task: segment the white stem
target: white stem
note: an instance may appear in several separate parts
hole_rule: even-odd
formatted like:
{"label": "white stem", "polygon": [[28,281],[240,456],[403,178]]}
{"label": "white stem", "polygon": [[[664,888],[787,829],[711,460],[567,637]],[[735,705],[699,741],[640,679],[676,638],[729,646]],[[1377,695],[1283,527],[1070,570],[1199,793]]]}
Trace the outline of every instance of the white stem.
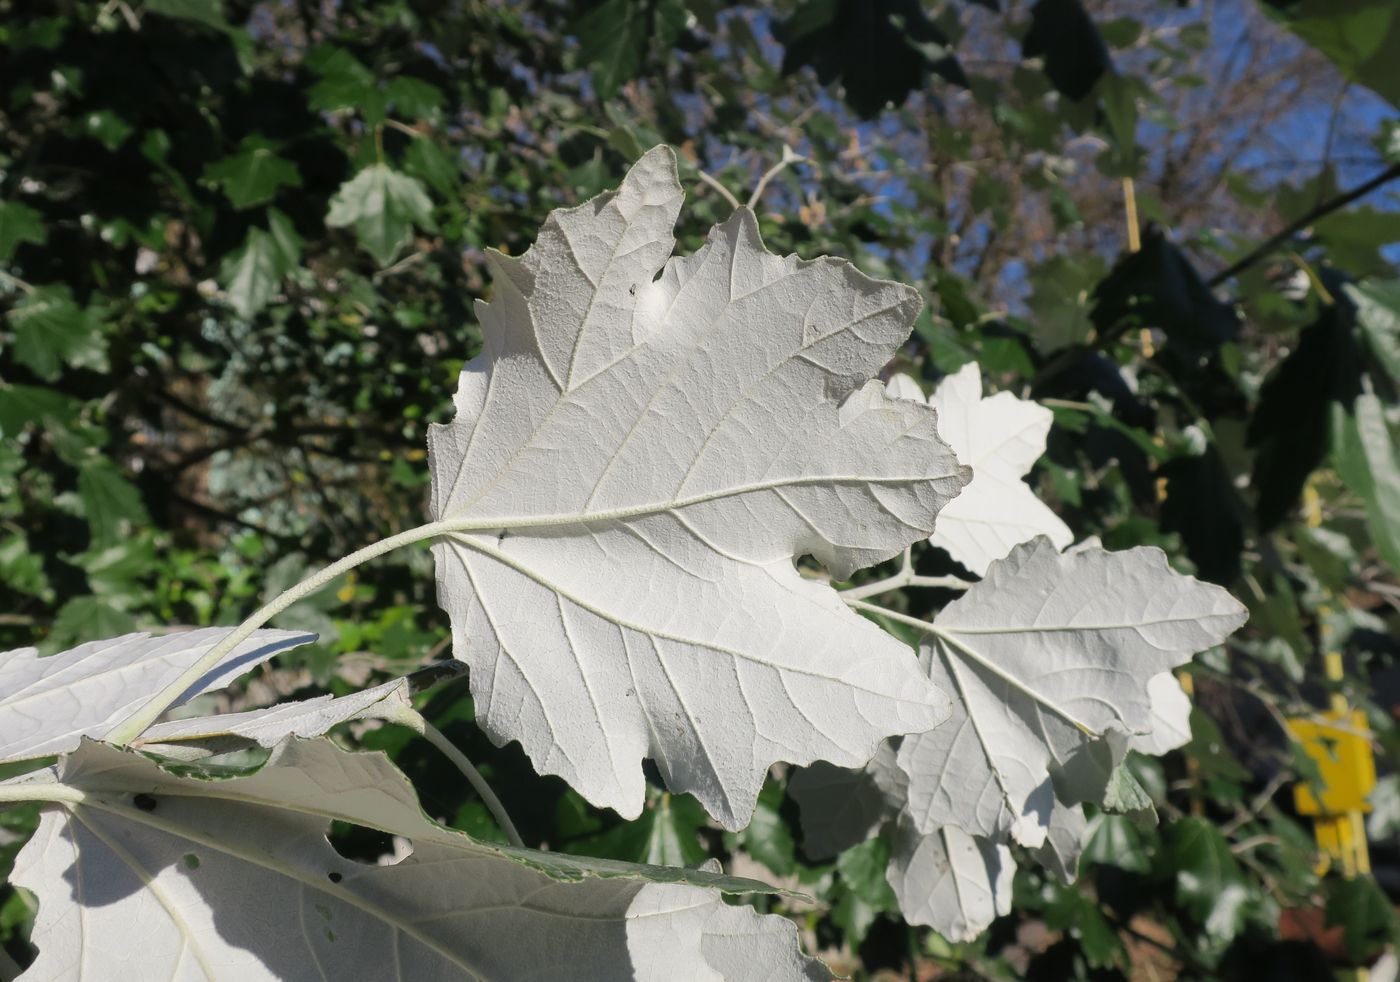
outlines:
{"label": "white stem", "polygon": [[35,801],[48,801],[69,804],[78,804],[86,798],[82,791],[65,785],[49,782],[22,783],[0,785],[0,804],[5,804]]}
{"label": "white stem", "polygon": [[840,591],[844,600],[849,603],[907,587],[939,588],[957,590],[966,590],[974,584],[957,576],[919,576],[914,572],[910,547],[905,550],[901,569],[890,577]]}
{"label": "white stem", "polygon": [[428,741],[445,755],[467,779],[478,794],[512,845],[524,849],[524,844],[517,830],[499,799],[484,778],[467,757],[440,731],[419,714],[415,714],[418,718],[414,726]]}
{"label": "white stem", "polygon": [[261,607],[209,650],[207,654],[149,700],[141,709],[108,735],[106,741],[123,747],[140,734],[185,691],[270,619],[293,604],[320,589],[344,573],[368,561],[407,545],[439,536],[462,526],[461,521],[447,520],[423,525],[379,541],[346,556],[310,575]]}
{"label": "white stem", "polygon": [[740,207],[740,203],[736,197],[721,183],[715,178],[702,169],[697,169],[697,174],[701,180],[715,190],[736,210]]}
{"label": "white stem", "polygon": [[807,161],[807,157],[794,153],[789,146],[784,145],[781,160],[763,174],[745,206],[752,210],[754,210],[771,180],[789,166],[794,163]]}

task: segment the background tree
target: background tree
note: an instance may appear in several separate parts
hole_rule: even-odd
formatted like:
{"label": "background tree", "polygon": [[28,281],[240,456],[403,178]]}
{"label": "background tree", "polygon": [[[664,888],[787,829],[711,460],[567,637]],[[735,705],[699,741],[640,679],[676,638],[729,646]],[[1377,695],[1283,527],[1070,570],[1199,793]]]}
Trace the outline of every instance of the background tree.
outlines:
{"label": "background tree", "polygon": [[[1049,452],[1033,482],[1075,530],[1115,548],[1148,543],[1250,603],[1246,632],[1194,668],[1194,741],[1164,765],[1133,764],[1164,825],[1144,828],[1117,814],[1097,818],[1080,886],[1065,888],[1027,868],[1017,875],[1017,908],[977,942],[956,946],[898,919],[874,842],[819,863],[807,856],[783,774],[774,774],[752,827],[734,836],[710,827],[693,801],[654,791],[647,814],[628,825],[533,771],[516,745],[495,749],[474,728],[464,685],[436,698],[424,712],[480,760],[531,843],[630,859],[757,864],[818,900],[788,907],[836,966],[859,972],[945,968],[990,977],[1118,977],[1144,961],[1183,977],[1255,976],[1273,963],[1304,974],[1325,956],[1315,943],[1285,939],[1289,908],[1323,908],[1346,928],[1346,958],[1364,960],[1391,937],[1390,907],[1313,871],[1313,843],[1283,790],[1311,773],[1280,719],[1323,703],[1318,651],[1344,650],[1349,698],[1368,709],[1383,762],[1400,760],[1389,694],[1400,596],[1400,463],[1396,449],[1400,324],[1395,178],[1400,177],[1400,18],[1388,0],[797,1],[763,5],[684,0],[557,2],[222,3],[216,0],[35,4],[0,0],[0,539],[1,641],[56,650],[74,641],[163,624],[224,625],[328,557],[416,522],[423,511],[423,436],[478,337],[469,302],[485,293],[484,250],[522,251],[547,211],[605,189],[653,142],[679,146],[692,203],[680,231],[684,250],[757,186],[764,239],[774,251],[845,255],[866,271],[918,285],[930,303],[897,368],[933,381],[976,358],[994,386],[1041,398],[1057,412]],[[448,634],[426,591],[424,551],[369,566],[284,616],[323,635],[240,692],[239,706],[266,703],[270,691],[332,690],[439,657]],[[429,807],[474,835],[498,835],[482,805],[431,757],[386,730],[364,736],[437,792]],[[1396,884],[1400,789],[1386,777],[1371,822],[1382,885]],[[25,962],[29,906],[7,887],[0,918],[6,950]],[[31,811],[0,812],[0,865],[11,859]],[[952,560],[931,555],[921,573],[953,572]],[[767,178],[788,147],[802,158]]]}

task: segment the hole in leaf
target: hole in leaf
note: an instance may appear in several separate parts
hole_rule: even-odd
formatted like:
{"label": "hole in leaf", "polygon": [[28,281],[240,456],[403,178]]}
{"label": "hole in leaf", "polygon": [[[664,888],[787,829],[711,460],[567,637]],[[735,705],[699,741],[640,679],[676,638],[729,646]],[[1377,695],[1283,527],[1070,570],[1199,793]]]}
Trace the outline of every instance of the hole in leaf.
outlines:
{"label": "hole in leaf", "polygon": [[202,863],[196,854],[188,853],[183,856],[183,862],[186,868],[192,871],[198,869]]}
{"label": "hole in leaf", "polygon": [[134,796],[133,803],[139,809],[146,812],[154,812],[157,806],[157,801],[155,797],[148,793],[139,793]]}
{"label": "hole in leaf", "polygon": [[343,879],[343,875],[337,871],[332,871],[327,874],[329,880],[333,883],[340,883]]}
{"label": "hole in leaf", "polygon": [[395,837],[382,831],[337,820],[332,822],[327,839],[332,848],[344,859],[364,865],[391,865],[403,858],[404,852],[396,846]]}

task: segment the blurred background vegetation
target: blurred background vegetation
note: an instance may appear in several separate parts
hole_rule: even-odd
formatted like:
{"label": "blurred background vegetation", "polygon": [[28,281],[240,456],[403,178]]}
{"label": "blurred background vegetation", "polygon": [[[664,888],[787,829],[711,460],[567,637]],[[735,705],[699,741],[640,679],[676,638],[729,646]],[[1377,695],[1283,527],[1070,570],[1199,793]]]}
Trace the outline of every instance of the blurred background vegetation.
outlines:
{"label": "blurred background vegetation", "polygon": [[[615,185],[633,158],[658,141],[678,146],[690,199],[680,234],[686,252],[790,150],[802,157],[768,181],[756,208],[773,251],[846,256],[867,272],[915,284],[929,302],[896,368],[934,380],[975,358],[992,386],[1047,401],[1057,420],[1034,484],[1081,537],[1163,547],[1177,567],[1227,586],[1251,607],[1250,625],[1193,666],[1193,742],[1162,761],[1134,762],[1162,823],[1096,817],[1080,883],[1066,888],[1028,865],[1016,875],[1016,909],[976,942],[955,946],[898,918],[877,840],[821,864],[808,860],[782,774],[774,774],[751,828],[735,836],[710,827],[695,802],[653,790],[645,817],[628,825],[532,770],[516,745],[495,749],[475,729],[465,683],[440,688],[425,711],[481,764],[531,845],[637,860],[688,864],[708,857],[813,896],[813,902],[769,901],[798,920],[810,948],[857,977],[1082,979],[1329,978],[1335,966],[1365,964],[1393,941],[1400,884],[1400,439],[1400,6],[1390,0],[650,0],[361,0],[0,2],[0,647],[59,648],[128,631],[230,623],[326,560],[421,521],[426,488],[424,427],[448,414],[458,371],[480,344],[470,304],[487,295],[484,250],[524,251],[546,213]],[[422,549],[366,566],[283,616],[281,624],[318,630],[322,641],[264,670],[223,705],[248,708],[287,693],[337,692],[447,656],[448,635]],[[1368,713],[1382,775],[1368,820],[1376,879],[1320,876],[1310,826],[1294,813],[1290,789],[1317,776],[1282,721],[1321,709],[1335,690]],[[500,835],[457,774],[406,733],[379,728],[355,739],[391,753],[418,784],[430,813],[482,837]],[[0,941],[22,965],[32,908],[8,886],[0,890]],[[7,872],[34,812],[0,812],[0,872]],[[1344,680],[1323,679],[1320,651],[1344,652]],[[950,561],[926,549],[925,572],[947,571]]]}

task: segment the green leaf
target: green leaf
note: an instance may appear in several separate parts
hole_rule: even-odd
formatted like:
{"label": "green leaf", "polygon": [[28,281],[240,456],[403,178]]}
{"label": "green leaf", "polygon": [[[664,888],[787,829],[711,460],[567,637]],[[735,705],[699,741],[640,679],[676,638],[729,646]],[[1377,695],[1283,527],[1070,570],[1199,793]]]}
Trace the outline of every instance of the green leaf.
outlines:
{"label": "green leaf", "polygon": [[207,165],[203,178],[218,185],[236,209],[245,209],[272,201],[282,186],[301,187],[301,175],[293,163],[276,155],[274,145],[260,137],[254,136],[244,139],[237,154]]}
{"label": "green leaf", "polygon": [[256,315],[276,294],[283,278],[296,268],[300,261],[302,242],[288,218],[274,209],[269,212],[269,230],[254,228],[249,229],[244,245],[225,259],[220,276],[228,300],[240,317],[249,319]]}
{"label": "green leaf", "polygon": [[1365,391],[1353,400],[1349,412],[1341,405],[1333,406],[1333,455],[1339,473],[1350,490],[1365,501],[1368,527],[1377,550],[1393,570],[1400,571],[1400,428],[1387,418],[1384,405],[1373,392]]}
{"label": "green leaf", "polygon": [[24,242],[41,245],[47,240],[47,229],[43,223],[42,215],[34,209],[22,203],[0,201],[0,263],[8,262],[20,244]]}
{"label": "green leaf", "polygon": [[1031,269],[1028,275],[1031,291],[1026,303],[1034,316],[1036,341],[1042,350],[1047,352],[1085,341],[1093,327],[1089,314],[1089,301],[1092,290],[1104,275],[1104,263],[1097,257],[1090,254],[1074,257],[1055,255]]}
{"label": "green leaf", "polygon": [[571,27],[579,39],[581,59],[593,69],[593,85],[602,99],[611,99],[623,84],[640,74],[650,45],[654,40],[660,51],[668,50],[685,27],[688,16],[684,0],[596,0],[587,6]]}
{"label": "green leaf", "polygon": [[697,831],[706,825],[706,817],[703,809],[695,798],[689,795],[675,796],[664,793],[650,813],[651,821],[647,837],[646,851],[639,861],[650,865],[669,866],[695,866],[705,861],[708,855],[697,839]]}
{"label": "green leaf", "polygon": [[21,531],[0,540],[0,582],[15,591],[37,597],[51,603],[55,594],[43,567],[42,554],[32,549],[26,535]]}
{"label": "green leaf", "polygon": [[98,311],[94,307],[82,308],[76,303],[68,286],[42,286],[25,296],[8,315],[14,335],[14,352],[16,358],[46,380],[57,379],[63,365],[103,371],[107,366],[107,345]]}
{"label": "green leaf", "polygon": [[110,151],[117,150],[134,130],[132,125],[110,110],[102,110],[89,113],[83,118],[82,123],[85,132],[100,142]]}
{"label": "green leaf", "polygon": [[433,230],[432,204],[421,182],[380,163],[365,168],[339,189],[332,200],[326,223],[332,227],[353,227],[361,243],[381,267],[389,265],[402,248],[409,243],[413,225]]}
{"label": "green leaf", "polygon": [[71,398],[55,390],[41,387],[18,385],[0,385],[0,437],[13,441],[26,426],[33,423],[47,430],[67,428],[76,418],[79,410],[78,404]]}
{"label": "green leaf", "polygon": [[1345,284],[1342,290],[1356,307],[1356,322],[1372,354],[1385,368],[1392,379],[1400,380],[1400,279],[1385,281],[1371,280],[1361,284]]}
{"label": "green leaf", "polygon": [[1400,7],[1390,0],[1272,0],[1269,5],[1282,11],[1291,30],[1333,60],[1346,77],[1370,88],[1394,105],[1400,106],[1400,60],[1393,55],[1400,46]]}
{"label": "green leaf", "polygon": [[1055,886],[1050,902],[1044,908],[1046,926],[1054,930],[1067,932],[1078,941],[1085,958],[1092,968],[1106,968],[1118,963],[1125,953],[1123,944],[1116,931],[1109,923],[1094,900],[1070,886]]}
{"label": "green leaf", "polygon": [[1362,964],[1382,949],[1395,942],[1400,931],[1400,922],[1390,901],[1370,876],[1359,876],[1354,878],[1332,880],[1328,888],[1325,910],[1327,925],[1342,927],[1347,950],[1355,964]]}
{"label": "green leaf", "polygon": [[636,820],[619,824],[605,832],[572,839],[566,843],[569,850],[599,857],[673,867],[696,866],[706,861],[707,855],[698,838],[699,830],[707,825],[707,818],[702,807],[693,796],[664,793]]}
{"label": "green leaf", "polygon": [[385,97],[401,116],[416,119],[426,118],[435,116],[443,106],[445,99],[440,89],[424,80],[409,76],[400,76],[391,80],[385,88]]}
{"label": "green leaf", "polygon": [[221,0],[145,0],[144,11],[151,13],[156,13],[173,18],[192,21],[223,30],[228,28]]}
{"label": "green leaf", "polygon": [[309,89],[308,107],[314,110],[334,110],[346,108],[377,109],[382,116],[383,96],[378,91],[374,74],[345,49],[323,45],[313,50],[307,57],[307,64],[321,79]]}
{"label": "green leaf", "polygon": [[79,497],[91,531],[93,545],[100,547],[116,545],[128,534],[132,526],[147,525],[150,519],[137,488],[126,479],[112,462],[105,458],[94,458],[84,464],[79,472],[78,483]]}
{"label": "green leaf", "polygon": [[837,858],[837,869],[840,875],[840,893],[831,910],[832,918],[845,934],[849,944],[854,948],[862,943],[871,925],[880,913],[897,911],[897,899],[885,876],[891,853],[889,844],[883,838],[873,838],[846,850]]}
{"label": "green leaf", "polygon": [[56,651],[77,642],[101,638],[112,638],[135,631],[138,625],[131,615],[114,607],[97,596],[86,595],[72,598],[60,609],[55,619],[52,632],[44,642],[42,649]]}
{"label": "green leaf", "polygon": [[406,172],[422,180],[444,197],[452,197],[457,194],[460,183],[459,171],[456,161],[434,141],[425,137],[412,140],[402,156]]}
{"label": "green leaf", "polygon": [[1233,934],[1240,924],[1247,892],[1241,872],[1226,840],[1212,823],[1199,818],[1185,818],[1172,823],[1165,831],[1162,858],[1174,877],[1176,901],[1213,936],[1224,937]]}
{"label": "green leaf", "polygon": [[747,827],[737,834],[737,843],[751,856],[779,876],[791,875],[795,866],[795,845],[791,830],[779,811],[784,796],[781,787],[769,779],[760,793],[752,819]]}
{"label": "green leaf", "polygon": [[1081,861],[1081,868],[1086,869],[1093,864],[1114,866],[1130,872],[1146,874],[1151,868],[1151,858],[1144,839],[1144,832],[1130,819],[1123,815],[1104,814],[1093,818]]}

